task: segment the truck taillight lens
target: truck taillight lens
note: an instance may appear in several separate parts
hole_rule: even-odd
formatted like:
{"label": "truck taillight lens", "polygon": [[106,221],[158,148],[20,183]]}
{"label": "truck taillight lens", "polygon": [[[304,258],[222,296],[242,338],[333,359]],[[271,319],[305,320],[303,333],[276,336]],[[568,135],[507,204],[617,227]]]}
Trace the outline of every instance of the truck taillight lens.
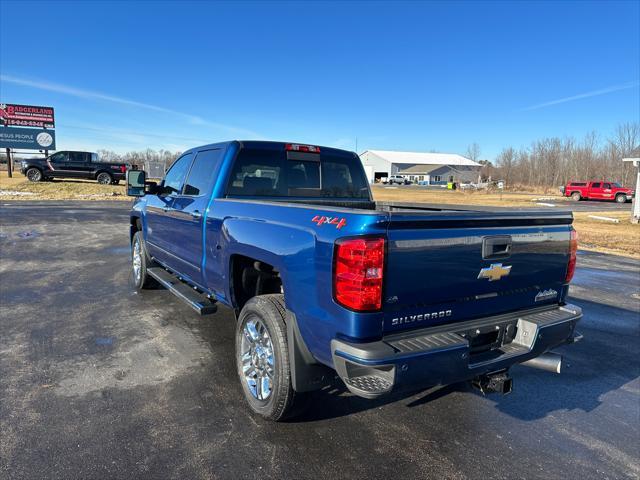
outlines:
{"label": "truck taillight lens", "polygon": [[334,257],[334,297],[337,303],[352,310],[359,311],[373,311],[381,309],[384,267],[385,245],[385,238],[358,238],[356,239],[343,239],[336,242]]}
{"label": "truck taillight lens", "polygon": [[122,173],[126,173],[126,166],[122,165],[121,167],[121,171]]}
{"label": "truck taillight lens", "polygon": [[578,242],[578,236],[577,232],[572,228],[570,234],[570,239],[569,258],[566,275],[565,282],[568,283],[572,280],[575,272],[577,256]]}

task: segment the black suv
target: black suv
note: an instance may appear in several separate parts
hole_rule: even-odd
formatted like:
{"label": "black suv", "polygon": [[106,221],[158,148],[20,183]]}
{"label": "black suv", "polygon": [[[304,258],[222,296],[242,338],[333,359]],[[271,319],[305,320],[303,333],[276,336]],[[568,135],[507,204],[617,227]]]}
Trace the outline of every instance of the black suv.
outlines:
{"label": "black suv", "polygon": [[75,178],[96,180],[101,184],[116,184],[126,177],[127,165],[119,163],[102,163],[98,161],[98,155],[92,152],[72,151],[59,151],[43,159],[37,158],[22,160],[21,165],[21,172],[31,181],[36,182],[54,178]]}

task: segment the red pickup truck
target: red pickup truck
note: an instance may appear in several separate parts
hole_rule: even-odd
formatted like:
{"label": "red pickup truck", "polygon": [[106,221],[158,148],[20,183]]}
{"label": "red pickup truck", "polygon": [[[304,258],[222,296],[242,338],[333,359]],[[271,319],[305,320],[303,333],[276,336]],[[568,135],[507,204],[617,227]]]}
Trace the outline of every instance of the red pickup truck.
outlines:
{"label": "red pickup truck", "polygon": [[588,182],[569,182],[566,186],[561,188],[564,196],[570,197],[577,202],[582,199],[597,200],[608,200],[615,201],[619,203],[624,203],[633,199],[633,190],[623,187],[618,182],[598,181],[590,181]]}

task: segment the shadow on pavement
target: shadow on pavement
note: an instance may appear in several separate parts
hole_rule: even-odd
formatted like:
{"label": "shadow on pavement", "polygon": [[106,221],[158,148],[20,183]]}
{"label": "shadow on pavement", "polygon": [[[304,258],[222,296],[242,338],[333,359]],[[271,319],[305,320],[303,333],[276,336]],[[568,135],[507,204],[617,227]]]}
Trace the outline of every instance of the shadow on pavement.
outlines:
{"label": "shadow on pavement", "polygon": [[[559,375],[519,365],[514,366],[511,372],[514,382],[514,391],[510,395],[502,396],[495,394],[487,397],[501,413],[526,421],[531,421],[543,418],[557,411],[578,410],[589,412],[600,406],[604,395],[617,390],[640,376],[640,350],[638,312],[587,301],[575,301],[585,310],[585,317],[579,325],[578,330],[585,335],[583,341],[573,345],[559,347],[555,351],[564,355],[563,372]],[[331,386],[311,394],[307,400],[309,408],[291,422],[307,422],[340,417],[376,408],[414,396],[420,395],[420,391],[397,392],[374,400],[366,400],[349,394],[340,380],[336,379]],[[421,390],[423,395],[409,402],[406,406],[412,408],[429,403],[456,392],[479,395],[467,382]],[[612,318],[636,322],[635,335],[623,334],[619,331],[602,330],[602,325],[591,319],[592,311],[594,316],[603,313]]]}

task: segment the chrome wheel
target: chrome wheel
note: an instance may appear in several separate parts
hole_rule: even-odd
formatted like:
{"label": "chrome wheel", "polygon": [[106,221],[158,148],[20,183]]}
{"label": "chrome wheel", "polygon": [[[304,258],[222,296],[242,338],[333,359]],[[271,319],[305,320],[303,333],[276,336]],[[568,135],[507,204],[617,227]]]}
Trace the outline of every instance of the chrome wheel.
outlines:
{"label": "chrome wheel", "polygon": [[29,180],[33,182],[39,182],[42,178],[42,173],[36,168],[32,168],[28,170],[26,175]]}
{"label": "chrome wheel", "polygon": [[140,241],[136,239],[133,244],[132,261],[132,265],[134,277],[136,284],[139,284],[141,279],[142,265],[142,250],[141,246]]}
{"label": "chrome wheel", "polygon": [[249,390],[254,397],[259,400],[266,400],[271,396],[274,380],[275,362],[273,345],[268,331],[264,323],[256,316],[252,315],[247,320],[243,328],[240,353],[241,357],[242,373]]}
{"label": "chrome wheel", "polygon": [[106,173],[100,173],[97,178],[97,182],[104,185],[111,184],[112,181],[110,175]]}

